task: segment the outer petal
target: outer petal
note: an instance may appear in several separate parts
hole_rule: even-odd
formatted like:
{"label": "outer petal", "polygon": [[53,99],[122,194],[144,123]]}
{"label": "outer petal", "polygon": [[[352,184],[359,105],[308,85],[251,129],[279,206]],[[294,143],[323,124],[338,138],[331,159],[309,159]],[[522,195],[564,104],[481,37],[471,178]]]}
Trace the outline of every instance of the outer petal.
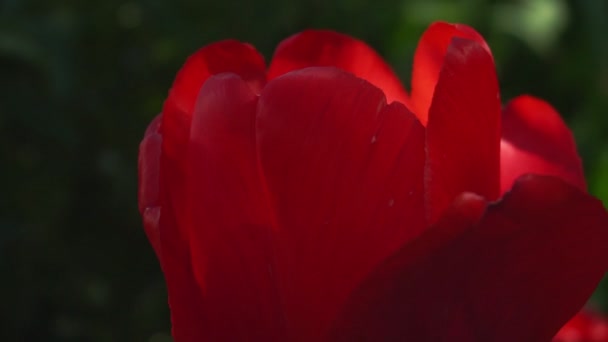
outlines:
{"label": "outer petal", "polygon": [[557,176],[585,191],[586,187],[581,161],[576,150],[575,142],[570,131],[554,108],[543,100],[524,95],[514,99],[503,109],[501,153],[501,192],[507,191],[518,177],[527,173],[534,173]]}
{"label": "outer petal", "polygon": [[451,24],[443,22],[436,22],[429,27],[422,36],[415,52],[412,79],[412,102],[414,111],[422,123],[426,125],[428,114],[433,98],[434,93],[448,48],[453,38],[458,37],[473,40],[477,42],[491,55],[490,50],[482,36],[471,27],[461,24]]}
{"label": "outer petal", "polygon": [[179,236],[184,242],[188,224],[184,211],[186,207],[185,198],[185,190],[188,186],[185,182],[186,159],[192,112],[199,92],[205,81],[212,75],[224,72],[233,72],[239,75],[251,85],[263,84],[265,70],[263,58],[252,46],[232,40],[228,40],[205,46],[189,58],[177,75],[171,90],[163,108],[161,128],[163,139],[161,165],[161,195],[166,202],[162,205],[167,210],[174,211]]}
{"label": "outer petal", "polygon": [[191,342],[200,341],[202,337],[200,328],[204,321],[200,314],[202,306],[202,298],[194,280],[187,250],[181,243],[173,214],[170,210],[163,210],[162,205],[164,200],[160,195],[160,169],[162,137],[159,132],[161,116],[157,116],[150,124],[140,145],[139,160],[139,207],[146,233],[156,253],[165,274],[169,296],[173,328],[173,336],[177,342]]}
{"label": "outer petal", "polygon": [[188,242],[191,223],[188,214],[187,190],[189,186],[186,182],[187,169],[188,141],[192,113],[198,93],[202,85],[211,75],[228,71],[234,72],[242,76],[252,88],[260,87],[264,81],[264,63],[262,57],[249,45],[233,41],[225,41],[203,47],[190,57],[178,74],[163,108],[161,125],[162,143],[159,189],[160,203],[158,223],[160,238],[161,262],[167,283],[172,318],[174,339],[179,342],[196,342],[204,340],[205,329],[200,329],[207,321],[200,311],[204,306],[202,296],[194,278]]}
{"label": "outer petal", "polygon": [[197,97],[202,86],[210,76],[225,72],[232,72],[238,74],[254,88],[260,89],[265,82],[265,64],[263,58],[251,45],[232,40],[227,40],[205,46],[189,57],[184,65],[177,75],[163,108],[162,132],[165,139],[163,150],[171,157],[179,156],[188,139],[190,121]]}
{"label": "outer petal", "polygon": [[376,51],[363,42],[346,35],[327,30],[308,30],[293,36],[283,41],[276,49],[268,74],[269,80],[291,71],[314,66],[333,66],[352,73],[359,77],[364,79],[383,90],[388,102],[398,101],[409,107],[409,98],[401,82],[389,66]]}
{"label": "outer petal", "polygon": [[172,333],[175,342],[195,342],[204,341],[207,335],[205,328],[208,321],[204,310],[205,304],[200,289],[195,280],[188,245],[178,229],[174,212],[165,207],[159,207],[157,226],[160,233],[160,262],[166,279],[169,305],[171,311]]}
{"label": "outer petal", "polygon": [[426,188],[428,199],[428,212],[431,222],[435,222],[457,195],[463,192],[472,192],[494,201],[499,195],[500,178],[500,103],[498,85],[492,57],[482,45],[470,40],[455,38],[448,49],[437,85],[430,112],[427,128],[427,149]]}
{"label": "outer petal", "polygon": [[287,74],[270,82],[262,93],[258,108],[257,133],[259,156],[276,212],[277,221],[280,228],[276,272],[285,312],[290,341],[323,341],[333,318],[349,294],[367,273],[401,244],[419,234],[425,226],[423,198],[424,130],[413,115],[400,102],[386,106],[382,92],[367,82],[335,68],[308,68]]}
{"label": "outer petal", "polygon": [[552,342],[608,342],[608,319],[601,316],[597,313],[585,310],[582,310],[562,327],[553,339]]}
{"label": "outer petal", "polygon": [[608,216],[600,202],[559,179],[542,176],[528,176],[520,179],[511,192],[500,201],[488,206],[479,223],[466,222],[463,217],[475,218],[474,214],[459,214],[463,209],[475,214],[475,203],[467,205],[460,203],[453,207],[439,223],[419,239],[401,249],[392,260],[378,270],[353,298],[337,328],[337,341],[421,341],[530,342],[549,341],[556,332],[584,303],[608,268]]}
{"label": "outer petal", "polygon": [[195,275],[204,298],[204,306],[199,314],[206,318],[205,326],[199,327],[205,337],[202,341],[285,341],[284,323],[274,277],[274,258],[271,246],[274,238],[274,229],[273,217],[257,164],[255,142],[255,117],[257,98],[245,81],[234,74],[222,74],[209,79],[201,90],[194,114],[189,149],[188,195],[190,208],[188,219],[192,226],[190,241]]}

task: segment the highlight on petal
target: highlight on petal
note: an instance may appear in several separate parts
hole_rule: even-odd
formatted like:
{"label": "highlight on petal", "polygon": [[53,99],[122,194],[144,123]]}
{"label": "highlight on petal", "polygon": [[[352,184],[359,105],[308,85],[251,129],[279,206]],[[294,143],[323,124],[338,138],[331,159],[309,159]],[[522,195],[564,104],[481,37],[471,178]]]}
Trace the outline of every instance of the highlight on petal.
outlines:
{"label": "highlight on petal", "polygon": [[443,22],[435,22],[427,29],[421,38],[415,51],[412,78],[411,98],[414,112],[422,123],[426,125],[428,117],[428,112],[432,102],[435,90],[448,48],[454,38],[458,37],[472,40],[477,42],[491,56],[490,49],[481,35],[472,28],[466,25],[460,24],[451,24]]}
{"label": "highlight on petal", "polygon": [[584,191],[586,187],[581,161],[578,155],[574,139],[572,134],[555,109],[545,101],[528,95],[524,95],[511,100],[503,110],[502,123],[501,162],[501,193],[507,191],[518,177],[527,173],[532,173],[556,176],[578,187]]}
{"label": "highlight on petal", "polygon": [[157,115],[152,121],[147,128],[139,148],[138,163],[138,176],[139,180],[138,195],[138,205],[140,213],[147,207],[159,206],[159,176],[160,161],[162,137],[159,132],[160,126],[161,116]]}
{"label": "highlight on petal", "polygon": [[187,200],[187,219],[191,225],[189,238],[194,273],[206,305],[200,310],[205,312],[207,326],[203,329],[206,341],[285,341],[284,321],[274,274],[274,253],[273,248],[275,224],[257,163],[255,141],[255,117],[258,98],[245,81],[235,74],[219,74],[211,77],[202,88],[194,112],[188,149]]}
{"label": "highlight on petal", "polygon": [[[461,213],[462,201],[449,209],[440,221],[419,239],[404,247],[388,262],[377,270],[351,299],[335,329],[336,341],[409,341],[526,342],[549,341],[566,321],[580,309],[599,282],[608,266],[608,215],[598,200],[557,178],[546,176],[528,176],[520,178],[511,191],[501,200],[488,206],[480,220],[476,222],[475,215]],[[464,210],[476,213],[465,206]],[[461,217],[470,217],[468,222]]]}
{"label": "highlight on petal", "polygon": [[277,234],[277,268],[272,270],[277,277],[289,334],[289,341],[324,341],[332,320],[349,294],[374,267],[402,244],[420,234],[425,227],[423,194],[424,130],[415,117],[400,102],[387,105],[381,91],[369,83],[339,69],[323,67],[303,69],[286,74],[269,82],[260,97],[256,126],[259,157],[280,229]]}
{"label": "highlight on petal", "polygon": [[552,342],[608,342],[608,318],[597,313],[587,309],[583,309],[575,316],[566,323],[553,338]]}
{"label": "highlight on petal", "polygon": [[138,207],[143,219],[143,223],[146,234],[158,257],[160,258],[160,239],[158,225],[160,210],[160,200],[159,196],[160,178],[160,164],[162,137],[159,132],[160,126],[161,116],[157,115],[149,125],[140,144],[138,162],[138,176],[139,180],[138,193]]}
{"label": "highlight on petal", "polygon": [[391,68],[376,51],[363,42],[344,34],[326,30],[308,30],[290,37],[280,43],[275,52],[268,73],[268,78],[273,79],[288,72],[308,67],[321,66],[332,66],[350,72],[359,77],[364,79],[383,90],[388,102],[398,101],[410,108],[409,97],[400,81]]}
{"label": "highlight on petal", "polygon": [[500,104],[498,84],[492,57],[484,47],[476,42],[468,39],[454,38],[446,53],[430,110],[427,128],[427,155],[425,180],[427,196],[427,212],[431,223],[436,221],[457,196],[463,192],[472,192],[491,200],[498,199],[500,182]]}

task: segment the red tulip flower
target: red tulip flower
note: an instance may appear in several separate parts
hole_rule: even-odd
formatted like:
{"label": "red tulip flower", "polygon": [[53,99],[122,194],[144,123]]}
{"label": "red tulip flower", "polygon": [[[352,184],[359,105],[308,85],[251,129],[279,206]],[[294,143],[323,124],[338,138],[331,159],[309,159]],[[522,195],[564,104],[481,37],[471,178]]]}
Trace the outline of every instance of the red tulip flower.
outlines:
{"label": "red tulip flower", "polygon": [[205,46],[190,57],[178,74],[160,115],[150,124],[140,148],[140,209],[146,230],[166,278],[175,342],[257,341],[370,341],[529,342],[550,341],[561,326],[580,309],[608,268],[608,215],[600,202],[587,193],[581,165],[571,133],[550,104],[528,95],[513,99],[502,109],[493,57],[483,38],[468,26],[436,23],[425,32],[415,53],[411,96],[379,55],[361,41],[330,31],[305,31],[280,43],[268,68],[253,46],[231,40]]}

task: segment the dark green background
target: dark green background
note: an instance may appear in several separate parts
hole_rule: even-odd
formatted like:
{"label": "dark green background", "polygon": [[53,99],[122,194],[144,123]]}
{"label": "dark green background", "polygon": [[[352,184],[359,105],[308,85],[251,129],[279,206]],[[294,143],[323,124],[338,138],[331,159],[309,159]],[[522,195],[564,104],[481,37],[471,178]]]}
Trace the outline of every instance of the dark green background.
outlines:
{"label": "dark green background", "polygon": [[[162,276],[143,232],[136,207],[136,161],[138,144],[148,121],[159,111],[176,71],[188,55],[204,44],[226,38],[235,38],[253,43],[268,59],[279,40],[307,27],[330,28],[349,33],[371,43],[394,67],[407,85],[410,74],[413,50],[422,31],[432,20],[458,21],[472,25],[486,37],[495,54],[504,100],[522,92],[541,96],[555,105],[573,128],[584,160],[590,192],[608,202],[608,112],[608,4],[601,0],[455,1],[357,0],[281,2],[268,0],[169,1],[1,0],[0,5],[0,285],[0,341],[168,341],[169,321]],[[606,310],[606,291],[599,291],[595,301]]]}

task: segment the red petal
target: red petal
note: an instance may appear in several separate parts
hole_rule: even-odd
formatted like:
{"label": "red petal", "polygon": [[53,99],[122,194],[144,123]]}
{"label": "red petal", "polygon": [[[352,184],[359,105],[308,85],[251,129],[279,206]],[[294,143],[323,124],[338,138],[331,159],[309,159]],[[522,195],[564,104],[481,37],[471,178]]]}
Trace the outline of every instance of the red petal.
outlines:
{"label": "red petal", "polygon": [[208,321],[200,313],[203,302],[193,274],[188,243],[188,231],[191,223],[187,216],[186,196],[188,187],[186,183],[187,150],[191,116],[197,96],[202,85],[212,75],[223,72],[233,72],[242,76],[252,88],[261,87],[265,78],[265,69],[263,58],[250,45],[232,41],[224,41],[203,47],[189,58],[178,74],[163,108],[161,128],[162,138],[162,152],[160,166],[160,214],[158,226],[160,237],[161,262],[167,283],[173,326],[174,339],[180,342],[203,341],[204,323]]}
{"label": "red petal", "polygon": [[334,68],[309,68],[287,74],[270,82],[263,91],[259,102],[257,124],[259,157],[274,205],[280,229],[277,274],[290,335],[288,341],[322,341],[334,316],[350,292],[372,268],[404,242],[419,234],[425,226],[423,198],[424,129],[411,113],[399,102],[387,106],[381,90],[352,75]]}
{"label": "red petal", "polygon": [[364,79],[383,90],[388,102],[398,101],[409,107],[409,98],[401,82],[390,67],[376,51],[363,42],[347,35],[325,30],[308,30],[293,36],[283,41],[276,49],[268,74],[268,78],[272,79],[291,71],[314,66],[333,66],[352,73],[359,77]]}
{"label": "red petal", "polygon": [[176,341],[185,342],[195,342],[201,340],[200,328],[203,321],[199,312],[202,305],[201,296],[193,277],[187,246],[185,246],[177,228],[171,211],[167,209],[163,210],[162,205],[166,198],[160,198],[160,166],[162,137],[159,132],[161,116],[157,116],[151,123],[146,131],[144,138],[140,146],[139,159],[139,207],[146,233],[150,242],[156,253],[165,274],[169,296],[173,326],[173,335]]}
{"label": "red petal", "polygon": [[552,340],[554,342],[608,342],[608,318],[601,316],[597,313],[586,310],[582,310],[574,317],[564,325]]}
{"label": "red petal", "polygon": [[243,80],[234,74],[222,74],[209,79],[201,90],[193,118],[188,163],[190,167],[188,177],[189,220],[192,228],[190,238],[195,274],[203,293],[205,303],[206,327],[199,327],[205,334],[205,341],[285,341],[284,323],[273,273],[274,258],[272,249],[273,235],[273,216],[268,204],[266,192],[260,177],[256,158],[255,137],[255,113],[257,97]]}
{"label": "red petal", "polygon": [[336,341],[423,341],[528,342],[549,341],[556,332],[585,302],[608,268],[608,216],[600,202],[557,178],[542,176],[529,176],[520,179],[511,192],[500,201],[490,205],[478,223],[474,223],[480,204],[479,200],[462,200],[422,237],[403,248],[371,277],[345,308],[345,315],[336,329]]}
{"label": "red petal", "polygon": [[521,96],[512,100],[503,111],[502,128],[501,159],[501,192],[507,191],[518,177],[527,173],[534,173],[557,176],[585,191],[586,186],[581,161],[577,153],[575,142],[570,131],[554,108],[545,101],[529,96]]}
{"label": "red petal", "polygon": [[[185,213],[181,212],[184,208],[185,190],[188,186],[184,183],[185,175],[188,137],[190,132],[190,123],[194,105],[201,87],[210,76],[224,72],[230,72],[238,74],[254,89],[264,83],[265,77],[265,68],[263,58],[252,46],[232,40],[228,40],[209,45],[200,49],[188,59],[178,74],[163,108],[161,130],[163,137],[163,155],[161,159],[161,171],[163,180],[166,184],[165,189],[167,200],[166,207],[176,211],[177,229],[185,229],[189,222],[183,220]],[[186,233],[180,233],[183,237]]]}
{"label": "red petal", "polygon": [[435,22],[425,32],[420,40],[415,53],[412,80],[412,100],[414,111],[422,123],[426,125],[428,113],[436,86],[448,47],[454,37],[466,38],[477,42],[491,55],[490,50],[482,36],[472,28],[462,24],[450,24],[443,22]]}
{"label": "red petal", "polygon": [[448,49],[435,92],[427,126],[427,155],[426,178],[428,202],[428,212],[431,222],[435,221],[450,204],[457,195],[463,192],[473,192],[491,200],[499,197],[500,175],[500,104],[498,85],[492,57],[482,45],[470,40],[455,38]]}
{"label": "red petal", "polygon": [[206,340],[207,318],[208,313],[203,310],[206,305],[203,300],[200,289],[195,280],[188,245],[177,226],[173,211],[166,207],[160,207],[158,226],[160,234],[160,260],[167,286],[169,306],[171,311],[172,333],[175,342],[197,342]]}
{"label": "red petal", "polygon": [[205,46],[189,57],[184,65],[177,75],[163,108],[162,133],[164,137],[163,152],[171,159],[180,159],[185,155],[184,147],[187,143],[190,129],[190,121],[197,97],[202,86],[210,76],[225,72],[236,73],[249,83],[255,88],[261,88],[265,81],[265,65],[262,56],[251,45],[232,40],[227,40]]}

